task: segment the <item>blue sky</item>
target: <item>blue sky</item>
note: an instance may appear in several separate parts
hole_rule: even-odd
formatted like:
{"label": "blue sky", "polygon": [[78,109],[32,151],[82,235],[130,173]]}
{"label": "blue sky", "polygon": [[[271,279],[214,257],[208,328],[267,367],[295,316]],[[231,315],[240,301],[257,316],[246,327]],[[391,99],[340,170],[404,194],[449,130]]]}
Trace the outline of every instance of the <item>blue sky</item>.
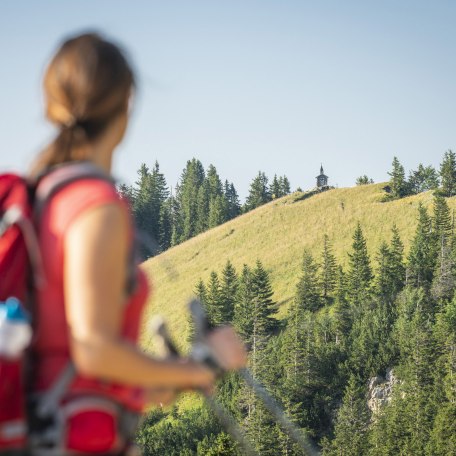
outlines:
{"label": "blue sky", "polygon": [[289,176],[292,187],[311,188],[322,162],[333,186],[352,186],[357,176],[365,174],[377,181],[387,180],[393,156],[397,155],[408,171],[421,163],[438,166],[445,150],[456,147],[456,58],[456,3],[451,1],[355,1],[229,0],[123,1],[115,0],[41,1],[2,0],[0,4],[0,53],[2,57],[0,87],[0,168],[24,170],[32,157],[52,137],[53,131],[42,115],[41,80],[45,64],[63,37],[88,29],[96,29],[119,42],[128,50],[138,74],[139,90],[128,136],[116,154],[114,171],[124,182],[134,182],[139,164],[158,161],[170,185],[175,185],[187,159],[197,157],[206,165],[214,164],[222,178],[232,180],[243,199],[246,195],[251,179],[262,169],[271,179],[274,174]]}

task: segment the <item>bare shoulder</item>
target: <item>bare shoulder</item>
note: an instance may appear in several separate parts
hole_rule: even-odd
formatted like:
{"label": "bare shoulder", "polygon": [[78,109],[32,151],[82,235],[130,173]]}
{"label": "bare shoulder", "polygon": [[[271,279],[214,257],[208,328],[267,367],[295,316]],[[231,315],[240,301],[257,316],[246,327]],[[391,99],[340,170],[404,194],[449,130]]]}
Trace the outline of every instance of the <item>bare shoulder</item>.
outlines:
{"label": "bare shoulder", "polygon": [[[64,240],[64,255],[65,269],[73,271],[81,280],[85,279],[86,285],[105,282],[109,277],[120,280],[125,273],[126,264],[129,248],[129,228],[128,215],[124,207],[118,203],[110,203],[94,207],[86,211],[76,218],[67,231]],[[72,282],[77,279],[71,278]]]}
{"label": "bare shoulder", "polygon": [[104,244],[115,241],[121,242],[127,238],[128,224],[127,214],[123,207],[116,201],[111,203],[103,204],[89,209],[85,211],[76,218],[68,229],[66,235],[65,245],[67,246],[74,242],[82,248],[82,244],[86,244],[94,242]]}
{"label": "bare shoulder", "polygon": [[119,204],[108,203],[86,210],[76,219],[66,233],[64,244],[64,284],[65,304],[67,319],[73,338],[87,341],[95,338],[116,335],[121,323],[122,311],[125,295],[126,266],[129,247],[128,224],[126,210]]}

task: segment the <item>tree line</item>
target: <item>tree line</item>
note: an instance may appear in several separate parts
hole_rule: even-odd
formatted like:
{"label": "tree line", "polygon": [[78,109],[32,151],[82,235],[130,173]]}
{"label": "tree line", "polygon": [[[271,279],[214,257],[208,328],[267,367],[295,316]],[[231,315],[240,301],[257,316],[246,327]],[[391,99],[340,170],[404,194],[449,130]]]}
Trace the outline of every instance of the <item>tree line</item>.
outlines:
{"label": "tree line", "polygon": [[[195,283],[195,292],[203,302],[213,326],[232,323],[249,349],[249,366],[253,373],[282,404],[293,421],[305,430],[321,448],[324,455],[456,455],[456,238],[448,204],[442,194],[435,194],[431,213],[421,204],[418,209],[416,230],[407,256],[397,228],[392,226],[390,238],[382,243],[373,256],[368,250],[361,224],[354,230],[347,268],[342,268],[333,253],[331,240],[325,235],[318,259],[305,250],[293,300],[285,318],[277,320],[277,308],[267,270],[259,259],[255,265],[246,265],[238,272],[229,260],[221,272],[212,271],[208,280]],[[239,449],[206,408],[202,406],[191,411],[152,411],[137,437],[147,455],[239,455]],[[217,397],[234,415],[261,455],[302,455],[301,451],[277,425],[262,405],[235,374],[230,374],[219,383]],[[388,402],[377,410],[368,408],[368,382],[371,377],[382,376],[392,369],[397,379]]]}
{"label": "tree line", "polygon": [[137,181],[131,186],[121,184],[118,188],[120,195],[130,201],[137,229],[143,241],[141,245],[141,256],[145,259],[185,241],[198,234],[210,229],[277,198],[287,195],[291,192],[290,183],[286,176],[274,177],[271,183],[265,173],[260,171],[252,181],[245,203],[241,205],[238,194],[233,183],[227,180],[222,181],[215,167],[210,164],[206,171],[201,162],[194,158],[188,161],[173,192],[168,185],[165,177],[156,161],[152,169],[143,163],[139,168]]}
{"label": "tree line", "polygon": [[[140,251],[142,259],[146,259],[209,229],[219,225],[271,201],[292,193],[288,177],[275,175],[271,181],[262,170],[252,179],[245,202],[241,204],[239,196],[233,183],[227,180],[222,181],[215,167],[210,164],[206,171],[201,162],[194,158],[188,161],[173,192],[156,161],[151,170],[144,162],[139,168],[137,181],[131,186],[121,184],[118,188],[120,195],[130,201],[135,221],[142,240]],[[411,170],[407,179],[404,168],[396,156],[393,160],[392,169],[388,173],[390,177],[384,201],[396,199],[434,189],[443,196],[447,197],[456,195],[456,154],[449,150],[444,155],[439,172],[433,167],[420,164],[416,170]],[[366,185],[374,182],[366,174],[356,179],[356,185]]]}
{"label": "tree line", "polygon": [[456,195],[456,155],[452,150],[448,150],[444,154],[439,171],[430,165],[426,166],[419,164],[418,168],[409,172],[408,178],[406,177],[404,168],[397,157],[394,157],[391,171],[387,173],[390,177],[388,193],[385,199],[396,199],[412,195],[431,190],[435,190],[441,195],[445,197],[450,197]]}

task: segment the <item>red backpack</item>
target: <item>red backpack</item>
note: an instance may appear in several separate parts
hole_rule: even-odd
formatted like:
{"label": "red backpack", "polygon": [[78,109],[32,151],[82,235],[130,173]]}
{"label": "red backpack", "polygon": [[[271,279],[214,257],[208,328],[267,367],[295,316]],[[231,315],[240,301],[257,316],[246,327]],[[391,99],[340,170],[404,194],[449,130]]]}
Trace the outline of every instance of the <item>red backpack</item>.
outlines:
{"label": "red backpack", "polygon": [[[0,174],[0,303],[14,296],[21,301],[25,308],[30,308],[30,299],[33,294],[33,288],[40,286],[44,278],[42,274],[41,257],[35,226],[35,222],[47,201],[59,190],[69,183],[82,178],[94,177],[108,179],[104,173],[89,162],[79,162],[69,165],[61,166],[53,170],[50,177],[41,185],[33,186],[25,179],[15,174]],[[27,433],[25,402],[25,384],[23,376],[25,351],[24,355],[13,359],[0,355],[0,454],[20,449],[26,447]]]}

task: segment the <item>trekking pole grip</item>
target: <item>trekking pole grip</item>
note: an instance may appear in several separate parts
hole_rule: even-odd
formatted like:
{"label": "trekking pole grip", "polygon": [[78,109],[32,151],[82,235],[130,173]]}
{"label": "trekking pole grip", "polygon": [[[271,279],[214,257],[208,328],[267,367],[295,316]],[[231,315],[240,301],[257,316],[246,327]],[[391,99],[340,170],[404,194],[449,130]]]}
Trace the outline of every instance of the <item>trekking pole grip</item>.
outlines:
{"label": "trekking pole grip", "polygon": [[176,346],[172,340],[167,329],[165,322],[161,316],[155,316],[151,322],[151,330],[156,342],[157,349],[159,357],[164,358],[179,358],[180,354]]}
{"label": "trekking pole grip", "polygon": [[210,327],[203,307],[201,303],[198,299],[193,299],[189,304],[189,309],[193,322],[195,330],[195,335],[190,354],[190,358],[208,367],[220,378],[225,373],[225,369],[220,364],[207,341],[207,337]]}

